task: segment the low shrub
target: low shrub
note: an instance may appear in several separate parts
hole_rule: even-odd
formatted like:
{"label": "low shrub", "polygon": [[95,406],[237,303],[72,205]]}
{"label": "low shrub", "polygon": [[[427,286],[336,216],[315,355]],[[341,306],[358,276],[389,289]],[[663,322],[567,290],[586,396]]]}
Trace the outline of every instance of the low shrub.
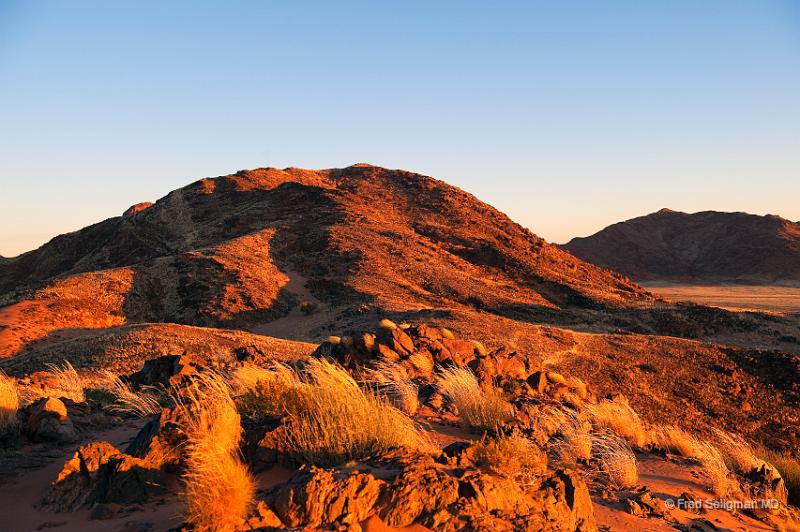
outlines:
{"label": "low shrub", "polygon": [[504,424],[510,414],[510,405],[502,398],[501,391],[493,386],[482,388],[473,373],[468,368],[454,367],[440,371],[436,380],[436,384],[440,392],[447,397],[457,408],[460,419],[469,428],[480,431],[495,430]]}

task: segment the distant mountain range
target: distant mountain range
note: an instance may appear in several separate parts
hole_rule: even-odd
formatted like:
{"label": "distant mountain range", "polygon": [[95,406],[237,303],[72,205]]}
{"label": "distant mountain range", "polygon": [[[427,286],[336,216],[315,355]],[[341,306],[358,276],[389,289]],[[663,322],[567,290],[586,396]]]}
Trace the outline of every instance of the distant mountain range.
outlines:
{"label": "distant mountain range", "polygon": [[733,213],[708,211],[691,214],[664,209],[655,213],[614,224],[589,237],[573,239],[563,247],[578,257],[594,264],[617,271],[637,281],[742,282],[765,284],[781,282],[800,283],[800,224],[774,215],[761,216],[738,212]]}

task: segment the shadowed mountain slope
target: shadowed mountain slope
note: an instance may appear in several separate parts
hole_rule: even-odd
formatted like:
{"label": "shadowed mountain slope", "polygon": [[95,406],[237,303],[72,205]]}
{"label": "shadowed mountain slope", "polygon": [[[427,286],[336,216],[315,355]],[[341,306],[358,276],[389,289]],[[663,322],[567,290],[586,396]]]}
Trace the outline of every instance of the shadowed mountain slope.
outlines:
{"label": "shadowed mountain slope", "polygon": [[575,255],[594,264],[613,269],[640,281],[662,280],[705,282],[743,281],[759,283],[800,282],[800,224],[772,215],[760,216],[737,212],[731,213],[708,211],[690,214],[663,209],[655,213],[614,224],[589,237],[573,239],[563,247]]}

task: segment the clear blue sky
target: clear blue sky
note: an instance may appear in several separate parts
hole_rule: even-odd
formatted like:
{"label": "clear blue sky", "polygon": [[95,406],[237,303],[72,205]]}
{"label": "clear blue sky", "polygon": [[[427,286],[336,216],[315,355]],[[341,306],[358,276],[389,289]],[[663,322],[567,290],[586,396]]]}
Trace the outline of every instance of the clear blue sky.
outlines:
{"label": "clear blue sky", "polygon": [[0,0],[0,255],[11,256],[37,246],[53,236],[120,213],[132,203],[154,199],[196,179],[259,166],[339,167],[362,161],[426,173],[458,185],[504,211],[548,240],[559,242],[591,233],[610,223],[666,207],[678,210],[740,210],[800,220],[800,2],[792,1],[471,2],[109,2]]}

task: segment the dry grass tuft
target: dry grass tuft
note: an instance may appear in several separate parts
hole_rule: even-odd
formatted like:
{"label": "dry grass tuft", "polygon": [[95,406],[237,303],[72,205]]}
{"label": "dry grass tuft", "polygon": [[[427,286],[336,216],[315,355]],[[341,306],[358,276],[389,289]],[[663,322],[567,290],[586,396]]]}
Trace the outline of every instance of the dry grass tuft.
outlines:
{"label": "dry grass tuft", "polygon": [[297,393],[298,389],[303,385],[295,369],[282,362],[273,362],[265,368],[252,364],[246,364],[240,367],[234,372],[231,382],[232,389],[237,395],[237,402],[241,411],[254,416],[277,416],[285,411],[284,403]]}
{"label": "dry grass tuft", "polygon": [[521,485],[531,485],[538,474],[542,473],[546,468],[546,455],[527,438],[516,430],[510,434],[490,438],[486,436],[480,441],[472,445],[470,449],[477,464],[496,474],[513,480]]}
{"label": "dry grass tuft", "polygon": [[603,400],[598,403],[586,405],[586,409],[591,416],[595,425],[600,429],[607,429],[623,438],[631,445],[636,448],[643,448],[647,441],[646,428],[636,412],[627,403]]}
{"label": "dry grass tuft", "polygon": [[20,406],[20,399],[15,380],[0,371],[0,431],[4,431],[16,427],[18,423],[17,413]]}
{"label": "dry grass tuft", "polygon": [[700,463],[709,482],[709,487],[713,493],[719,497],[725,497],[731,492],[733,485],[730,476],[730,472],[726,464],[723,454],[714,444],[704,441],[698,441],[696,447],[696,455],[694,458]]}
{"label": "dry grass tuft", "polygon": [[64,360],[63,365],[49,364],[47,366],[48,370],[51,374],[55,384],[48,393],[48,395],[67,398],[79,403],[85,401],[84,383],[82,378],[68,360]]}
{"label": "dry grass tuft", "polygon": [[656,447],[665,451],[687,458],[696,458],[700,455],[698,449],[701,443],[698,439],[677,426],[670,425],[656,427],[653,431],[653,442]]}
{"label": "dry grass tuft", "polygon": [[754,450],[746,440],[740,436],[729,433],[714,427],[713,432],[715,442],[728,468],[736,473],[744,475],[749,473],[754,469],[759,467],[764,463],[755,454]]}
{"label": "dry grass tuft", "polygon": [[410,418],[371,389],[362,389],[342,367],[321,359],[309,359],[301,371],[278,365],[272,380],[259,382],[252,403],[262,410],[288,414],[284,447],[289,455],[303,462],[321,465],[333,465],[382,453],[395,448],[409,448],[427,452],[435,450],[432,443]]}
{"label": "dry grass tuft", "polygon": [[759,451],[759,457],[769,464],[775,467],[783,479],[788,492],[788,502],[795,506],[800,506],[800,462],[797,458],[786,452],[781,452],[764,449]]}
{"label": "dry grass tuft", "polygon": [[159,413],[163,410],[159,400],[159,395],[155,388],[151,387],[144,387],[139,391],[134,391],[130,385],[120,379],[117,375],[105,369],[102,373],[102,380],[101,389],[111,394],[115,397],[115,404],[111,409],[116,412],[131,414],[141,417],[145,417]]}
{"label": "dry grass tuft", "polygon": [[247,515],[253,504],[255,493],[255,483],[239,456],[239,445],[242,431],[239,415],[226,383],[220,375],[213,373],[204,373],[197,376],[190,387],[173,393],[174,402],[184,411],[181,419],[185,420],[183,428],[187,439],[185,451],[186,459],[186,469],[183,477],[186,503],[185,519],[198,530],[234,530]]}
{"label": "dry grass tuft", "polygon": [[581,460],[587,460],[591,457],[592,447],[591,424],[580,417],[574,412],[562,409],[557,409],[550,414],[554,417],[556,427],[555,431],[557,435],[553,444],[552,448],[558,458],[563,462],[569,464],[574,464]]}
{"label": "dry grass tuft", "polygon": [[496,429],[504,424],[510,412],[510,405],[502,398],[501,391],[494,387],[482,388],[474,375],[469,369],[458,367],[440,370],[436,382],[438,389],[453,402],[463,423],[470,428],[483,431]]}
{"label": "dry grass tuft", "polygon": [[611,485],[619,489],[635,487],[638,483],[638,470],[635,455],[626,441],[614,433],[606,431],[593,435],[592,440],[592,454],[599,461],[595,474],[608,480]]}
{"label": "dry grass tuft", "polygon": [[372,381],[382,386],[385,390],[385,394],[390,400],[394,406],[402,411],[406,414],[412,416],[416,413],[419,407],[418,390],[418,386],[410,379],[404,366],[393,362],[384,360],[377,363],[375,368],[369,372],[369,376]]}

